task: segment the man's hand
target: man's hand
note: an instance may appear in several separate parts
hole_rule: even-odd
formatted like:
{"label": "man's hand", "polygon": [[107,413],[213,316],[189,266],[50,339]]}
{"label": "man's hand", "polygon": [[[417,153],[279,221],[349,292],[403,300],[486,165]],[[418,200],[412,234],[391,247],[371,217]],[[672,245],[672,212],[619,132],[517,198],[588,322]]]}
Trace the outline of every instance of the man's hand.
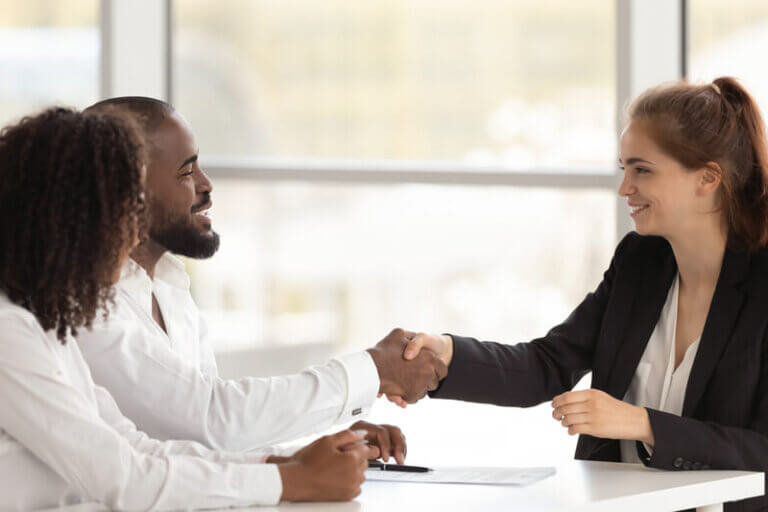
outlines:
{"label": "man's hand", "polygon": [[399,329],[395,329],[368,351],[371,355],[378,371],[381,384],[379,392],[392,396],[398,396],[408,403],[414,403],[425,396],[427,392],[436,389],[440,381],[447,373],[447,365],[430,350],[423,351],[408,361],[402,357],[407,343],[416,335]]}
{"label": "man's hand", "polygon": [[278,465],[283,487],[282,501],[348,501],[360,494],[360,487],[365,479],[364,473],[368,465],[369,448],[363,444],[354,444],[364,440],[364,436],[345,430],[333,435],[322,437],[298,451],[285,462]]}
{"label": "man's hand", "polygon": [[552,416],[568,429],[569,434],[586,434],[596,437],[603,438],[637,440],[653,446],[655,442],[654,436],[646,409],[621,401],[602,391],[595,389],[589,389],[581,391],[568,392],[555,397],[552,402],[553,411]]}
{"label": "man's hand", "polygon": [[403,464],[407,453],[407,446],[404,434],[398,427],[390,425],[379,425],[373,424],[363,421],[358,421],[348,428],[354,431],[365,431],[365,438],[373,452],[367,456],[372,459],[380,458],[387,462],[390,456],[394,457],[398,464]]}

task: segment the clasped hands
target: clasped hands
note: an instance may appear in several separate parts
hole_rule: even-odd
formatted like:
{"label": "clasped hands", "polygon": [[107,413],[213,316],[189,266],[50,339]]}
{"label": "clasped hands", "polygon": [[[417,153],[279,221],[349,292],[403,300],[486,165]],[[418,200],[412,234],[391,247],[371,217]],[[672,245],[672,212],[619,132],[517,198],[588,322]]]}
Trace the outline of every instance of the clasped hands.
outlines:
{"label": "clasped hands", "polygon": [[391,401],[403,406],[408,403],[415,403],[426,395],[428,391],[436,390],[440,381],[446,376],[452,355],[452,340],[447,336],[443,337],[410,332],[395,328],[372,348],[368,349],[378,371],[380,382],[379,395],[386,394]]}

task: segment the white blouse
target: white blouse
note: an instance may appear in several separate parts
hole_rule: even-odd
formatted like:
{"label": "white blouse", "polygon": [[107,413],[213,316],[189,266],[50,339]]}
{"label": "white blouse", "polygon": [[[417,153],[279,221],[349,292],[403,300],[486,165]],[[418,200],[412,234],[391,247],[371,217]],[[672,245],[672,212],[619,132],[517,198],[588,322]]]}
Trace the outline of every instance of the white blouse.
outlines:
{"label": "white blouse", "polygon": [[107,391],[95,385],[74,339],[62,345],[52,331],[45,332],[30,311],[11,303],[5,294],[0,293],[0,504],[0,510],[24,510],[46,508],[93,501],[100,502],[112,509],[167,509],[212,508],[252,504],[276,504],[282,495],[281,479],[276,464],[261,464],[265,453],[240,454],[212,451],[192,441],[158,441],[137,430],[132,422],[124,417]]}
{"label": "white blouse", "polygon": [[[651,408],[681,416],[687,385],[691,370],[699,346],[700,338],[689,346],[680,365],[675,370],[675,344],[679,291],[679,273],[675,278],[669,291],[659,319],[642,356],[627,392],[622,400],[637,406]],[[622,461],[637,463],[641,462],[637,452],[635,440],[621,440],[620,444]],[[652,449],[646,447],[651,454]]]}

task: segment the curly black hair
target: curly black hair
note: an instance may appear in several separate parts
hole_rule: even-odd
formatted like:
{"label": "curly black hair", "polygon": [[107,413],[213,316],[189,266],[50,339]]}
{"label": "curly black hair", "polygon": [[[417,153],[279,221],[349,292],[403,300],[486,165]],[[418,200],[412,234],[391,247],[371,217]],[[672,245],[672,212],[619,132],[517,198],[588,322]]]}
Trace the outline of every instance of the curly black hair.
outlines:
{"label": "curly black hair", "polygon": [[31,311],[45,330],[55,329],[57,338],[65,344],[68,332],[75,336],[79,327],[90,327],[97,313],[106,309],[113,299],[112,285],[118,274],[121,260],[144,230],[143,172],[145,159],[143,142],[138,129],[131,120],[116,113],[82,113],[64,108],[50,108],[35,116],[28,116],[0,131],[0,288],[11,301]]}

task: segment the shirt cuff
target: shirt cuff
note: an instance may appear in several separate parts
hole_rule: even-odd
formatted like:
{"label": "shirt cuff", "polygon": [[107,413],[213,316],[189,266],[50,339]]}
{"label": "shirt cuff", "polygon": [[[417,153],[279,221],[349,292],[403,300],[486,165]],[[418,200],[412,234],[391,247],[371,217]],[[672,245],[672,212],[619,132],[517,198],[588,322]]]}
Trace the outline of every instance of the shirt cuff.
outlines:
{"label": "shirt cuff", "polygon": [[277,464],[249,464],[240,466],[245,474],[241,474],[243,484],[242,489],[248,489],[247,493],[251,495],[247,501],[255,504],[264,505],[275,505],[279,503],[281,499],[283,490],[282,482],[279,470]]}
{"label": "shirt cuff", "polygon": [[380,387],[378,371],[371,355],[366,350],[334,358],[332,361],[339,364],[345,371],[347,387],[347,397],[342,411],[339,418],[339,422],[356,421],[367,415],[378,394]]}

